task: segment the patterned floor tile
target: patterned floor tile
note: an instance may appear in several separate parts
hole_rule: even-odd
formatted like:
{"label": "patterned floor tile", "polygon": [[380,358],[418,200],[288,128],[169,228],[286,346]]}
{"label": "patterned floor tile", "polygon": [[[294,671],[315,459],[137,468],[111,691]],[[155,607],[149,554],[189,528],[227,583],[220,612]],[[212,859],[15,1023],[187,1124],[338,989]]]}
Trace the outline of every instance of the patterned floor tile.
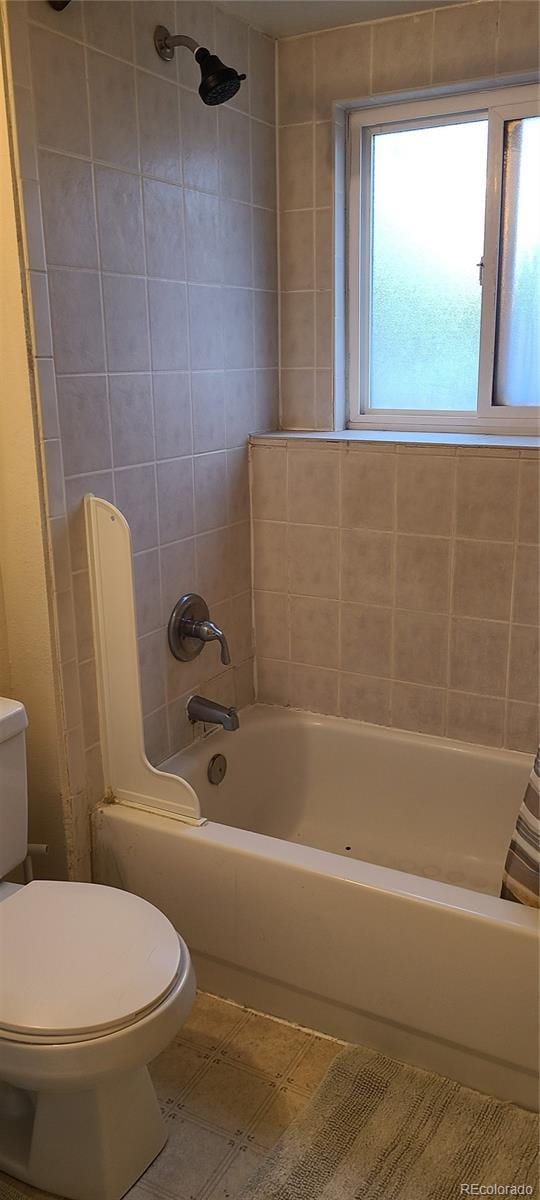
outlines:
{"label": "patterned floor tile", "polygon": [[240,1146],[235,1153],[233,1158],[220,1177],[204,1194],[203,1200],[236,1200],[251,1176],[257,1168],[264,1156],[250,1147]]}
{"label": "patterned floor tile", "polygon": [[282,1134],[305,1106],[307,1101],[307,1096],[288,1087],[280,1087],[276,1093],[269,1105],[265,1107],[252,1128],[249,1137],[252,1142],[266,1151],[270,1150]]}
{"label": "patterned floor tile", "polygon": [[233,1064],[216,1058],[212,1060],[211,1064],[207,1070],[189,1091],[183,1102],[185,1111],[215,1127],[233,1134],[238,1137],[243,1136],[265,1102],[270,1099],[274,1085],[268,1081]]}
{"label": "patterned floor tile", "polygon": [[284,1077],[302,1049],[306,1047],[312,1036],[303,1031],[254,1013],[250,1013],[246,1020],[227,1042],[223,1050],[224,1056],[260,1073],[266,1077],[278,1081]]}
{"label": "patterned floor tile", "polygon": [[314,1036],[305,1054],[293,1068],[287,1077],[287,1082],[296,1089],[311,1094],[318,1086],[336,1055],[343,1049],[343,1043],[326,1038]]}
{"label": "patterned floor tile", "polygon": [[[236,1200],[253,1171],[305,1104],[342,1045],[206,994],[199,993],[189,1018],[176,1039],[152,1065],[151,1072],[167,1128],[169,1142],[128,1194],[126,1200]],[[0,1174],[0,1200],[3,1190],[31,1200],[59,1200]]]}
{"label": "patterned floor tile", "polygon": [[[178,1117],[173,1123],[167,1123],[168,1141],[161,1153],[138,1182],[137,1187],[142,1197],[157,1197],[161,1200],[198,1200],[218,1169],[230,1156],[234,1143],[227,1135],[195,1125],[185,1118]],[[128,1194],[129,1200],[134,1200],[132,1188]]]}
{"label": "patterned floor tile", "polygon": [[197,1049],[202,1050],[210,1049],[215,1050],[236,1030],[247,1020],[246,1010],[232,1003],[204,993],[199,992],[189,1018],[180,1032],[179,1037],[183,1042],[188,1042]]}

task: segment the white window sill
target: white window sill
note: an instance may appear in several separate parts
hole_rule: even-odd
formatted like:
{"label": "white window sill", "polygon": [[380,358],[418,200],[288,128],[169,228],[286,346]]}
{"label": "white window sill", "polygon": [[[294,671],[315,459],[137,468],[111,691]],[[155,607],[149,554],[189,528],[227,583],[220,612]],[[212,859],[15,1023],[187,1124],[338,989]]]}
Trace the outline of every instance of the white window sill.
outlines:
{"label": "white window sill", "polygon": [[387,443],[401,445],[437,446],[524,450],[540,451],[540,437],[465,433],[375,430],[376,429],[362,430],[347,429],[339,431],[289,431],[285,430],[251,435],[250,441],[254,444],[274,442],[304,442],[347,443],[353,444],[364,443]]}

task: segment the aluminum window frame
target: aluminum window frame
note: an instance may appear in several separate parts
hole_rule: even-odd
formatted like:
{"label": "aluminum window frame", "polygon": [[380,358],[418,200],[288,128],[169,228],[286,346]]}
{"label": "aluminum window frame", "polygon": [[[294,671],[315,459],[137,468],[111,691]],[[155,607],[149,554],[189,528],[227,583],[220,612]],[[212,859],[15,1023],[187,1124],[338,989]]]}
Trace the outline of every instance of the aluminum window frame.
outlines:
{"label": "aluminum window frame", "polygon": [[[505,122],[540,113],[540,97],[536,84],[519,84],[457,93],[449,96],[407,100],[349,111],[347,121],[347,366],[349,427],[355,429],[370,428],[491,434],[538,435],[540,424],[540,406],[503,406],[492,403],[496,344],[497,295],[499,270]],[[373,409],[369,407],[370,302],[372,235],[372,138],[379,133],[422,128],[483,119],[488,120],[488,135],[483,263],[477,403],[475,411],[408,409]]]}

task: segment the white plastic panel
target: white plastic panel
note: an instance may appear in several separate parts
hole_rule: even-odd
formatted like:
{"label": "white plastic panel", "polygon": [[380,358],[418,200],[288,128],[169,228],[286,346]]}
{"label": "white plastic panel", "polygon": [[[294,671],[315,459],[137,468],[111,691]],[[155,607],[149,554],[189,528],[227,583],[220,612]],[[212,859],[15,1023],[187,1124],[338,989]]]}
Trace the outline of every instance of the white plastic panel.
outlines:
{"label": "white plastic panel", "polygon": [[106,791],[112,798],[144,808],[162,811],[190,823],[201,823],[200,807],[197,795],[185,780],[158,770],[151,765],[145,754],[135,613],[130,532],[126,520],[117,508],[105,500],[89,495],[85,499],[95,646],[96,650],[100,731]]}

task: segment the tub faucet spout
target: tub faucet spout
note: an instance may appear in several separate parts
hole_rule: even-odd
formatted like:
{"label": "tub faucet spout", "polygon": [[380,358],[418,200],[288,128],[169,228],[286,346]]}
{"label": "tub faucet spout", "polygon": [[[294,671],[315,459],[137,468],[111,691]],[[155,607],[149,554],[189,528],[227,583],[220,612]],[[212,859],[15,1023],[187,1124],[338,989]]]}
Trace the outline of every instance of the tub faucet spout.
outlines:
{"label": "tub faucet spout", "polygon": [[193,723],[199,721],[209,724],[220,724],[227,731],[236,731],[239,727],[239,717],[235,707],[226,707],[214,701],[198,695],[192,695],[189,700],[187,706],[187,713],[189,720]]}

